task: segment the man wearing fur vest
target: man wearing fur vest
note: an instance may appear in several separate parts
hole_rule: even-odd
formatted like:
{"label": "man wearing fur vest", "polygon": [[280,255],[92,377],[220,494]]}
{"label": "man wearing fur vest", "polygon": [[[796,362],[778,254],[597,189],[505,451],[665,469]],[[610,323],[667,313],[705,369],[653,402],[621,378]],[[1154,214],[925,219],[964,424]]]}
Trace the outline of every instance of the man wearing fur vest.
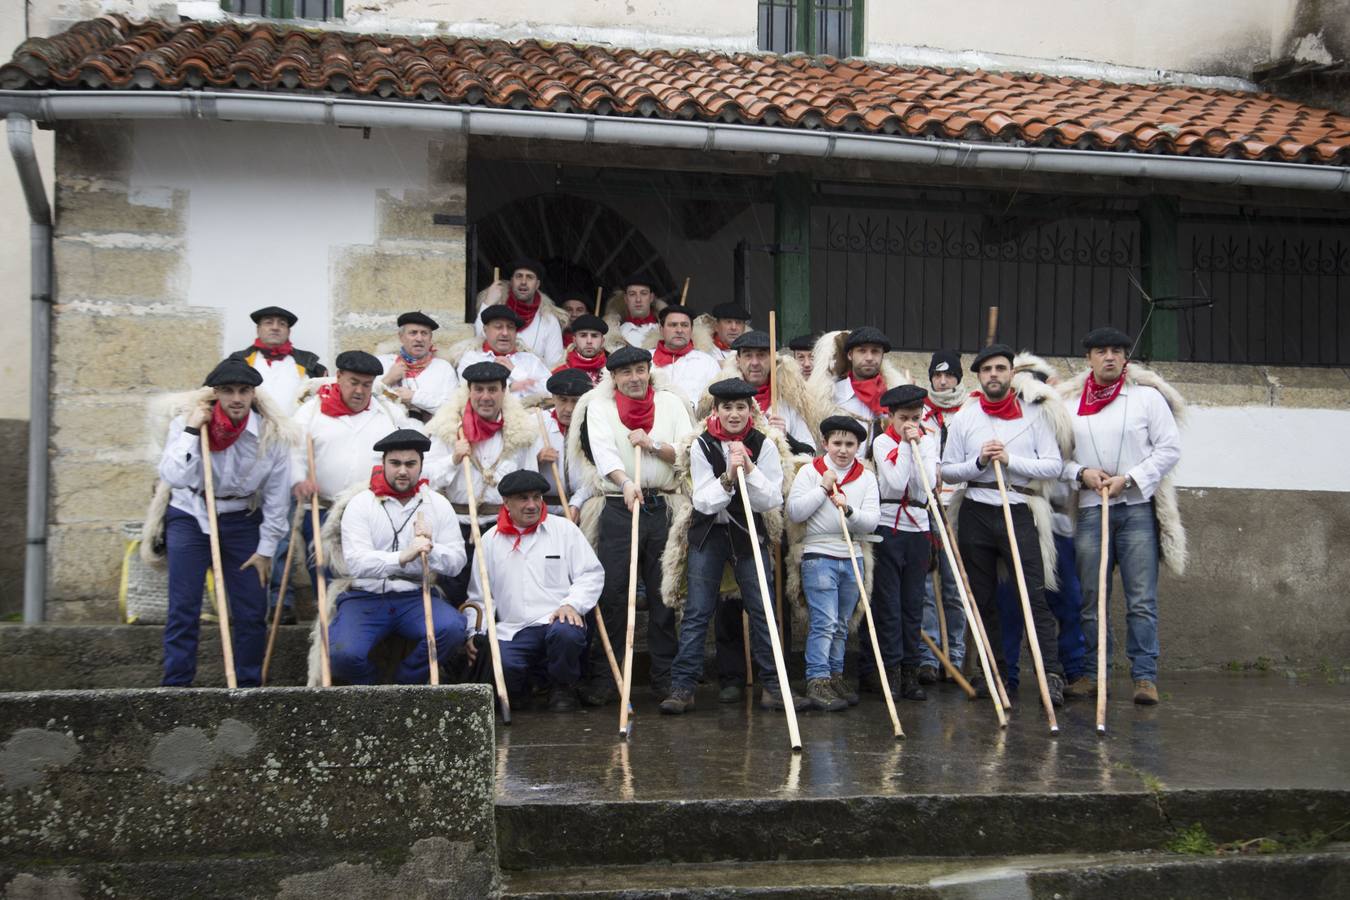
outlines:
{"label": "man wearing fur vest", "polygon": [[885,360],[885,354],[891,351],[891,343],[885,334],[875,327],[863,326],[852,331],[828,333],[817,343],[813,371],[808,383],[819,404],[833,407],[835,413],[852,416],[863,425],[866,435],[858,452],[860,458],[867,458],[872,438],[879,432],[885,414],[879,398],[886,390],[909,382],[905,377]]}
{"label": "man wearing fur vest", "polygon": [[571,341],[564,354],[563,362],[553,369],[555,373],[567,369],[576,370],[587,376],[593,386],[598,384],[604,374],[607,355],[605,349],[605,337],[609,330],[609,325],[603,319],[584,312],[573,321],[571,337]]}
{"label": "man wearing fur vest", "polygon": [[562,326],[567,316],[541,292],[541,283],[546,271],[536,259],[520,259],[510,263],[508,281],[494,284],[480,294],[478,307],[481,313],[475,323],[475,335],[485,338],[487,321],[481,314],[494,305],[505,305],[519,318],[518,337],[526,349],[550,368],[561,361],[563,354]]}
{"label": "man wearing fur vest", "polygon": [[652,368],[663,373],[668,382],[683,395],[691,407],[696,406],[710,383],[718,376],[719,362],[708,354],[696,349],[692,341],[693,320],[687,308],[677,305],[667,305],[658,315],[661,338],[652,352]]}
{"label": "man wearing fur vest", "polygon": [[656,307],[663,305],[657,298],[658,286],[654,279],[641,273],[627,277],[616,311],[613,302],[605,317],[615,338],[628,345],[641,348],[654,345],[659,336],[658,332],[659,324],[656,314]]}
{"label": "man wearing fur vest", "polygon": [[1119,567],[1126,598],[1127,647],[1136,704],[1155,705],[1159,698],[1156,685],[1159,648],[1157,625],[1157,589],[1160,545],[1175,558],[1185,553],[1175,498],[1168,477],[1181,456],[1181,441],[1176,417],[1185,409],[1179,395],[1156,374],[1128,360],[1131,338],[1115,327],[1093,329],[1083,341],[1090,370],[1062,387],[1062,394],[1071,405],[1075,452],[1063,467],[1063,479],[1079,487],[1075,543],[1082,593],[1082,623],[1087,646],[1085,675],[1070,686],[1069,696],[1096,696],[1096,679],[1106,675],[1097,671],[1097,592],[1101,539],[1101,489],[1107,490],[1110,509],[1108,530],[1110,567]]}
{"label": "man wearing fur vest", "polygon": [[450,363],[438,357],[433,335],[439,327],[435,320],[419,311],[402,313],[397,319],[399,348],[396,353],[381,354],[378,358],[383,368],[380,385],[385,392],[395,397],[408,411],[410,416],[422,422],[428,421],[448,398],[458,384],[458,375]]}
{"label": "man wearing fur vest", "polygon": [[[769,426],[783,433],[793,454],[812,454],[816,453],[815,436],[809,423],[812,417],[818,420],[824,417],[821,411],[810,412],[811,398],[804,378],[795,362],[786,357],[771,360],[768,334],[760,331],[748,331],[736,338],[732,345],[733,352],[730,358],[734,371],[724,362],[723,373],[733,372],[756,388],[756,405],[766,415]],[[771,405],[770,364],[777,364],[777,405]]]}
{"label": "man wearing fur vest", "polygon": [[[583,525],[595,545],[606,574],[599,609],[610,635],[624,634],[632,512],[639,511],[638,564],[648,597],[648,643],[653,694],[663,699],[669,691],[671,666],[677,650],[674,611],[661,600],[662,563],[674,506],[687,504],[674,468],[676,458],[675,443],[694,431],[689,405],[681,395],[665,387],[661,375],[651,373],[651,353],[635,347],[622,347],[608,355],[610,378],[581,398],[568,433],[568,460],[583,467],[596,492],[582,512]],[[615,697],[615,687],[597,641],[592,643],[590,658],[591,683],[582,691],[582,702],[598,706]],[[633,478],[638,454],[642,457],[641,485]]]}
{"label": "man wearing fur vest", "polygon": [[[290,427],[271,402],[258,391],[263,377],[242,360],[228,359],[216,366],[204,381],[208,391],[193,395],[190,408],[173,418],[157,472],[170,493],[164,523],[169,585],[168,609],[164,635],[164,686],[190,686],[196,674],[199,619],[206,572],[212,564],[209,521],[204,493],[204,462],[212,466],[218,536],[230,616],[238,686],[259,685],[266,632],[266,585],[275,549],[287,529]],[[201,429],[207,429],[211,459],[202,459]]]}
{"label": "man wearing fur vest", "polygon": [[734,342],[750,329],[751,316],[748,310],[736,303],[724,303],[715,306],[711,312],[711,347],[706,351],[719,363],[723,361],[734,354]]}
{"label": "man wearing fur vest", "polygon": [[537,404],[546,394],[546,384],[550,371],[538,356],[528,350],[517,334],[524,321],[507,305],[494,305],[483,309],[479,315],[483,330],[483,342],[479,348],[459,348],[456,364],[461,381],[469,367],[482,362],[493,362],[506,368],[509,376],[508,387],[510,393],[522,400]]}
{"label": "man wearing fur vest", "polygon": [[[433,487],[444,492],[452,503],[466,543],[470,538],[469,493],[475,497],[480,530],[487,530],[496,519],[502,501],[498,486],[506,475],[519,470],[536,471],[543,444],[537,420],[507,388],[510,370],[496,362],[477,362],[463,369],[463,384],[427,426],[433,445],[427,459],[426,473]],[[466,601],[473,564],[446,582],[447,596],[456,607]],[[469,461],[467,478],[463,461]],[[472,563],[473,548],[467,550]]]}
{"label": "man wearing fur vest", "polygon": [[243,361],[258,371],[262,379],[259,389],[270,396],[282,414],[289,415],[294,412],[298,393],[304,378],[324,377],[328,371],[319,361],[317,354],[295,348],[289,336],[299,318],[293,312],[277,306],[269,306],[254,311],[249,315],[256,327],[256,339],[250,347],[230,354],[229,358]]}
{"label": "man wearing fur vest", "polygon": [[[544,477],[548,486],[546,492],[550,514],[563,516],[574,522],[579,521],[580,510],[591,494],[592,486],[583,478],[579,466],[569,464],[566,454],[567,434],[579,399],[592,389],[593,385],[586,373],[573,369],[561,368],[551,376],[547,387],[552,397],[552,407],[544,416],[544,424],[547,441],[538,458],[540,474]],[[555,462],[565,482],[568,509],[561,508],[562,495],[554,481],[553,466]]]}
{"label": "man wearing fur vest", "polygon": [[968,484],[958,517],[958,544],[999,670],[1005,669],[996,595],[998,563],[1001,559],[1009,570],[1015,568],[992,461],[1001,463],[1036,633],[1027,637],[1038,641],[1046,672],[1051,702],[1057,706],[1063,703],[1063,671],[1058,657],[1056,624],[1045,595],[1047,565],[1042,554],[1042,537],[1027,501],[1033,482],[1058,478],[1064,464],[1048,405],[1053,399],[1036,403],[1024,402],[1012,387],[1014,352],[1005,345],[993,344],[977,354],[971,366],[982,387],[949,426],[942,466],[943,477]]}
{"label": "man wearing fur vest", "polygon": [[[337,597],[329,634],[333,678],[349,684],[375,684],[377,672],[369,657],[371,650],[392,633],[418,643],[401,661],[395,673],[396,684],[426,684],[430,675],[422,592],[423,566],[436,575],[454,576],[464,568],[466,560],[464,542],[449,501],[431,489],[422,474],[424,456],[432,443],[422,432],[400,428],[372,445],[382,461],[370,471],[368,487],[347,500],[340,517],[341,563],[352,580],[349,588]],[[470,640],[465,615],[448,605],[433,587],[432,616],[438,663],[447,660]]]}
{"label": "man wearing fur vest", "polygon": [[[710,385],[714,412],[705,420],[703,432],[691,443],[681,442],[679,468],[687,467],[692,483],[692,511],[685,531],[672,527],[671,540],[687,548],[687,598],[680,632],[678,653],[672,667],[670,693],[659,706],[664,714],[681,714],[694,708],[694,689],[703,672],[707,629],[715,616],[724,567],[731,564],[750,622],[752,654],[763,690],[762,707],[785,709],[776,677],[769,632],[745,510],[737,475],[743,475],[763,559],[769,559],[765,513],[780,511],[783,501],[783,464],[777,444],[768,434],[763,416],[754,405],[755,387],[736,377]],[[764,572],[771,592],[775,590],[772,570]],[[667,545],[668,557],[681,548]]]}

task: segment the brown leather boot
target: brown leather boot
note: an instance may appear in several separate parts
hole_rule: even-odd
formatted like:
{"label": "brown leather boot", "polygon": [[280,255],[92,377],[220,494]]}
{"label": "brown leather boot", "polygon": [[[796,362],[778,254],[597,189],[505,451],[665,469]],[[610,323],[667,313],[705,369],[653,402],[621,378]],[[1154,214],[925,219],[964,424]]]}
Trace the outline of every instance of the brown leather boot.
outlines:
{"label": "brown leather boot", "polygon": [[1159,694],[1155,683],[1148,680],[1136,680],[1134,683],[1135,691],[1133,699],[1135,704],[1147,706],[1157,705],[1159,702]]}

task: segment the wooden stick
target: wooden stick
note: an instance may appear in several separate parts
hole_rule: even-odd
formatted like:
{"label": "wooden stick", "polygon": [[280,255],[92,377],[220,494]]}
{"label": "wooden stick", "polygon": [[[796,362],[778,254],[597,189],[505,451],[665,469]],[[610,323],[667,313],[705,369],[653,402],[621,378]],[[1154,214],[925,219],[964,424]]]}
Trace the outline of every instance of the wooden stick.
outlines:
{"label": "wooden stick", "polygon": [[595,313],[596,317],[602,317],[603,284],[602,286],[597,286],[596,292]]}
{"label": "wooden stick", "polygon": [[990,306],[988,312],[988,321],[986,339],[986,346],[993,344],[996,337],[999,314],[999,306]]}
{"label": "wooden stick", "polygon": [[[777,625],[769,598],[769,590],[753,512],[745,482],[744,470],[737,468],[738,485],[746,518],[761,598],[768,627],[780,692],[786,713],[791,749],[800,753],[802,745],[795,708],[781,642],[778,637]],[[747,671],[751,669],[747,659]]]}
{"label": "wooden stick", "polygon": [[[429,665],[429,683],[433,685],[440,685],[438,657],[435,635],[432,601],[430,589],[430,574],[428,553],[424,551],[420,554],[422,567],[422,596]],[[423,513],[419,512],[417,517],[419,526],[424,525]]]}
{"label": "wooden stick", "polygon": [[[836,506],[836,509],[846,544],[868,628],[870,640],[884,697],[892,724],[895,738],[900,739],[905,737],[896,709],[878,640],[876,630],[861,571],[854,553],[854,543],[848,528],[844,510]],[[839,493],[836,485],[832,494],[837,497]]]}
{"label": "wooden stick", "polygon": [[935,604],[939,626],[941,647],[943,654],[950,657],[949,633],[944,608],[944,597],[942,591],[942,582],[940,574],[940,565],[937,565],[932,574],[932,580],[934,592]]}
{"label": "wooden stick", "polygon": [[1035,669],[1042,702],[1046,712],[1051,734],[1058,734],[1058,725],[1048,690],[1048,685],[1024,574],[1001,462],[994,458],[993,466],[1003,508],[1004,517],[1023,614],[1025,627]]}
{"label": "wooden stick", "polygon": [[[641,505],[635,504],[631,513],[630,550],[625,649],[622,676],[619,729],[621,738],[629,737],[629,710],[631,691],[636,610],[636,595],[638,575],[638,542]],[[633,480],[640,495],[641,489],[642,448],[635,448],[634,474]]]}
{"label": "wooden stick", "polygon": [[1107,668],[1107,604],[1109,537],[1109,489],[1104,487],[1100,489],[1102,505],[1097,610],[1097,732],[1103,736],[1106,732]]}
{"label": "wooden stick", "polygon": [[[470,458],[467,454],[462,461],[463,474],[468,502],[471,534],[484,600],[484,616],[487,622],[487,632],[495,686],[504,725],[511,725],[511,714],[509,697],[505,684],[495,622],[495,607],[491,592],[488,572],[477,515],[477,500],[472,473]],[[463,438],[462,426],[458,434]]]}
{"label": "wooden stick", "polygon": [[747,687],[752,687],[754,683],[754,678],[752,661],[750,623],[748,612],[743,609],[742,618],[742,628],[744,663],[746,671],[746,678],[745,683]]}
{"label": "wooden stick", "polygon": [[[321,523],[317,488],[310,498],[310,509],[315,558],[315,586],[317,598],[317,614],[320,627],[320,667],[321,685],[325,687],[332,686],[328,612],[324,557],[321,534]],[[309,478],[315,479],[317,473],[314,444],[312,435],[306,434]]]}
{"label": "wooden stick", "polygon": [[924,631],[920,630],[921,637],[938,659],[946,672],[971,699],[976,698],[976,690],[951,662],[947,653],[943,652]]}
{"label": "wooden stick", "polygon": [[775,310],[769,310],[768,317],[769,355],[770,408],[775,410],[778,398],[777,383],[776,314]]}
{"label": "wooden stick", "polygon": [[500,272],[499,268],[494,266],[493,270],[492,281],[494,286],[500,279]]}
{"label": "wooden stick", "polygon": [[[1007,727],[1005,709],[993,672],[992,648],[987,647],[987,640],[982,638],[975,618],[973,598],[969,595],[969,588],[963,579],[957,579],[958,596],[969,627],[968,631],[976,648],[977,655],[984,673],[985,681],[1001,729]],[[956,552],[953,537],[941,512],[932,482],[921,463],[922,458],[916,441],[910,441],[915,463],[920,469],[926,492],[929,511],[944,527],[938,531],[948,562],[954,573],[958,572],[959,561]]]}
{"label": "wooden stick", "polygon": [[214,576],[218,616],[227,686],[232,689],[238,687],[233,653],[228,600],[218,533],[218,526],[214,492],[214,478],[209,440],[209,428],[201,427],[200,442],[203,472],[203,487],[208,517],[210,546]]}
{"label": "wooden stick", "polygon": [[973,615],[973,620],[968,618],[968,625],[976,631],[986,650],[987,658],[997,695],[1004,710],[1011,710],[1012,705],[996,662],[991,642],[986,631],[978,605],[975,601],[973,589],[956,541],[954,527],[949,519],[943,513],[940,518],[947,535],[950,540],[956,562],[955,574],[959,577],[960,584],[970,599],[970,611]]}
{"label": "wooden stick", "polygon": [[680,297],[680,305],[685,307],[691,279],[688,275],[684,281]]}
{"label": "wooden stick", "polygon": [[285,558],[284,568],[279,587],[275,611],[270,628],[261,670],[260,685],[266,686],[270,663],[283,613],[283,602],[288,584],[296,540],[301,519],[304,513],[303,507],[297,506],[291,525],[290,540]]}
{"label": "wooden stick", "polygon": [[[551,464],[552,472],[562,506],[564,516],[568,515],[569,504],[565,485],[563,481],[558,462],[554,460]],[[545,418],[542,410],[536,409],[541,436],[546,447],[552,447],[548,433]]]}

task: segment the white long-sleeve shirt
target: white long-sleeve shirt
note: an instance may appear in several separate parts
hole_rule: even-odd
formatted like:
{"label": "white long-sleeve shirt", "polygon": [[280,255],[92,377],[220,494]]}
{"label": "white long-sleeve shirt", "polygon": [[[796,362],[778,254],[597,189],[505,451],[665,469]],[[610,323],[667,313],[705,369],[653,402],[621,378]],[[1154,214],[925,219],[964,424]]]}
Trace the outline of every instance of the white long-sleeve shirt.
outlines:
{"label": "white long-sleeve shirt", "polygon": [[[411,402],[412,407],[433,414],[446,402],[456,389],[460,382],[455,367],[445,360],[436,357],[417,375],[407,374],[397,386],[407,387],[413,391]],[[378,358],[384,373],[388,372],[400,354],[381,354]]]}
{"label": "white long-sleeve shirt", "polygon": [[[557,317],[541,309],[536,314],[529,326],[517,332],[517,337],[529,350],[550,368],[557,366],[563,360],[564,350],[561,326]],[[481,338],[484,334],[480,308],[479,314],[474,323],[475,334]]]}
{"label": "white long-sleeve shirt", "polygon": [[649,324],[637,325],[627,321],[621,321],[619,328],[620,336],[630,345],[641,348],[643,347],[650,333],[659,329],[659,324],[655,322]]}
{"label": "white long-sleeve shirt", "polygon": [[[277,545],[288,529],[290,474],[291,462],[285,446],[278,443],[260,455],[261,416],[252,410],[243,432],[228,449],[210,453],[217,515],[249,509],[252,495],[261,492],[263,517],[256,552],[263,557],[273,557]],[[195,517],[203,534],[210,533],[205,497],[200,435],[185,432],[186,417],[173,418],[158,468],[159,477],[171,488],[170,505]]]}
{"label": "white long-sleeve shirt", "polygon": [[[1074,481],[1083,468],[1098,468],[1110,475],[1128,475],[1134,485],[1110,501],[1113,505],[1124,503],[1132,505],[1149,502],[1163,479],[1179,461],[1181,453],[1180,432],[1166,399],[1155,388],[1126,383],[1117,398],[1093,416],[1077,416],[1078,397],[1068,398],[1075,439],[1074,458],[1064,463],[1063,476],[1066,481]],[[1092,491],[1079,491],[1079,507],[1100,506],[1100,495]]]}
{"label": "white long-sleeve shirt", "polygon": [[[542,439],[538,438],[530,445],[508,454],[503,454],[504,441],[500,431],[486,440],[472,444],[473,459],[479,464],[469,466],[473,489],[479,507],[487,506],[498,507],[502,501],[496,487],[504,477],[514,471],[523,470],[538,471],[537,455],[542,446]],[[433,437],[432,446],[426,457],[424,473],[433,488],[443,491],[453,504],[467,508],[470,487],[465,478],[463,462],[454,463],[453,446]],[[484,513],[480,508],[479,521],[481,527],[486,527],[496,517],[496,509]],[[459,521],[468,524],[469,517],[467,511],[458,514]],[[492,474],[493,483],[488,485],[483,477],[484,470]]]}
{"label": "white long-sleeve shirt", "polygon": [[343,513],[340,525],[343,552],[355,589],[376,593],[390,593],[420,590],[422,582],[422,563],[419,555],[403,565],[399,561],[399,554],[413,543],[418,514],[423,515],[431,531],[432,546],[428,553],[428,563],[432,574],[453,576],[463,569],[467,556],[459,524],[448,501],[425,484],[406,504],[393,497],[377,497],[370,489],[358,494],[349,501]]}
{"label": "white long-sleeve shirt", "polygon": [[285,357],[269,364],[262,352],[258,351],[252,354],[249,360],[250,366],[258,372],[263,380],[258,390],[264,391],[283,413],[290,417],[297,409],[297,400],[301,385],[306,376],[302,368],[290,354]]}
{"label": "white long-sleeve shirt", "polygon": [[[366,410],[346,416],[332,417],[321,413],[321,400],[316,396],[306,401],[295,414],[294,420],[314,441],[316,473],[320,499],[329,503],[352,484],[368,482],[372,467],[380,463],[381,455],[373,449],[375,443],[399,428],[423,429],[419,423],[404,416],[395,419],[383,405],[372,399]],[[306,447],[303,442],[291,452],[290,477],[293,486],[309,477]]]}
{"label": "white long-sleeve shirt", "polygon": [[[631,477],[634,470],[635,448],[628,440],[629,428],[620,420],[615,400],[590,403],[587,414],[587,432],[596,469],[604,481],[603,489],[606,494],[621,494],[622,490],[607,477],[611,472],[622,469]],[[694,430],[690,407],[671,391],[656,390],[654,399],[655,409],[653,426],[649,433],[652,439],[666,445],[673,444]],[[675,489],[676,481],[673,468],[653,454],[643,451],[641,487],[667,491]]]}
{"label": "white long-sleeve shirt", "polygon": [[720,363],[709,355],[694,348],[665,367],[653,364],[653,368],[664,373],[670,384],[684,395],[690,404],[695,409],[711,383],[718,378],[721,368]]}
{"label": "white long-sleeve shirt", "polygon": [[[565,437],[554,417],[549,413],[543,413],[549,445],[559,454],[558,466],[567,484],[567,499],[569,505],[578,509],[593,495],[593,488],[590,482],[582,477],[580,466],[573,465],[569,466],[566,454]],[[551,465],[541,466],[541,474],[549,482],[549,496],[562,497],[558,492]],[[550,514],[562,514],[561,504],[549,505]]]}
{"label": "white long-sleeve shirt", "polygon": [[[482,550],[497,615],[497,635],[499,640],[509,640],[525,628],[546,623],[550,615],[565,603],[584,616],[595,606],[604,583],[604,569],[579,528],[562,517],[548,515],[532,534],[520,535],[520,545],[513,550],[517,536],[500,534],[495,526],[483,535]],[[467,601],[483,609],[481,571],[475,559]]]}
{"label": "white long-sleeve shirt", "polygon": [[869,406],[855,395],[849,376],[835,381],[833,392],[833,403],[845,413],[859,420],[867,430],[869,438],[862,441],[858,451],[859,458],[867,459],[867,451],[873,429],[872,425],[876,419],[882,417],[873,413]]}
{"label": "white long-sleeve shirt", "polygon": [[[706,458],[700,438],[690,445],[690,469],[693,486],[692,505],[697,512],[716,516],[716,524],[727,524],[730,519],[728,510],[734,496],[725,489]],[[754,513],[763,513],[780,507],[783,503],[782,484],[783,473],[781,458],[775,441],[766,439],[761,446],[758,459],[754,461],[754,469],[745,476],[747,494]],[[729,472],[730,448],[727,442],[717,442],[722,456]],[[742,501],[735,499],[738,507]],[[731,486],[736,487],[734,478]]]}
{"label": "white long-sleeve shirt", "polygon": [[[518,350],[504,359],[509,360],[510,374],[508,378],[508,390],[521,400],[548,394],[546,385],[552,371],[536,356],[532,352]],[[500,358],[490,351],[478,349],[467,351],[461,356],[457,371],[461,380],[468,366],[480,362],[497,362]]]}
{"label": "white long-sleeve shirt", "polygon": [[[919,442],[921,466],[915,466],[913,446],[906,444],[898,447],[894,464],[889,459],[890,454],[898,445],[886,430],[876,438],[874,445],[874,460],[881,494],[880,521],[882,527],[912,532],[929,532],[929,519],[925,481],[930,487],[936,483],[939,436],[926,432]],[[902,509],[900,500],[907,496],[907,505]]]}
{"label": "white long-sleeve shirt", "polygon": [[[850,557],[840,528],[838,510],[821,486],[821,475],[810,462],[799,468],[790,490],[786,506],[787,515],[792,522],[807,524],[802,541],[804,552],[821,554],[841,559]],[[876,527],[880,516],[878,483],[875,474],[865,470],[858,478],[840,487],[853,511],[847,518],[848,530],[853,536],[855,555],[860,555],[859,542],[871,534]],[[842,481],[847,470],[839,470],[826,458],[826,465]]]}
{"label": "white long-sleeve shirt", "polygon": [[[1063,467],[1062,457],[1050,423],[1041,403],[1028,403],[1019,400],[1023,415],[1020,419],[1004,420],[990,416],[976,403],[966,407],[949,423],[947,444],[943,455],[942,472],[946,480],[991,484],[997,481],[992,463],[983,467],[979,465],[980,450],[985,442],[997,439],[1004,444],[1009,460],[1003,467],[1005,482],[1009,487],[1024,487],[1034,480],[1051,480],[1059,478]],[[995,506],[1002,504],[997,488],[982,488],[967,486],[967,499]],[[1027,499],[1023,493],[1008,491],[1009,504],[1027,503]]]}

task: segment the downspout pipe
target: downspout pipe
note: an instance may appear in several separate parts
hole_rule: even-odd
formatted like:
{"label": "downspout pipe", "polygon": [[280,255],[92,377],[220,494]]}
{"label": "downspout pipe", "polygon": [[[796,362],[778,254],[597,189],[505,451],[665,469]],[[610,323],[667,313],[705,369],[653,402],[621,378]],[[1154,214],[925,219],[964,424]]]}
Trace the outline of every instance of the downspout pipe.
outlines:
{"label": "downspout pipe", "polygon": [[51,346],[52,278],[52,214],[34,150],[32,123],[24,114],[10,114],[7,118],[8,144],[14,160],[29,212],[31,272],[30,401],[26,530],[27,536],[24,572],[23,622],[27,625],[39,625],[45,620],[47,576],[47,532],[49,465],[48,454],[50,419],[49,382]]}

